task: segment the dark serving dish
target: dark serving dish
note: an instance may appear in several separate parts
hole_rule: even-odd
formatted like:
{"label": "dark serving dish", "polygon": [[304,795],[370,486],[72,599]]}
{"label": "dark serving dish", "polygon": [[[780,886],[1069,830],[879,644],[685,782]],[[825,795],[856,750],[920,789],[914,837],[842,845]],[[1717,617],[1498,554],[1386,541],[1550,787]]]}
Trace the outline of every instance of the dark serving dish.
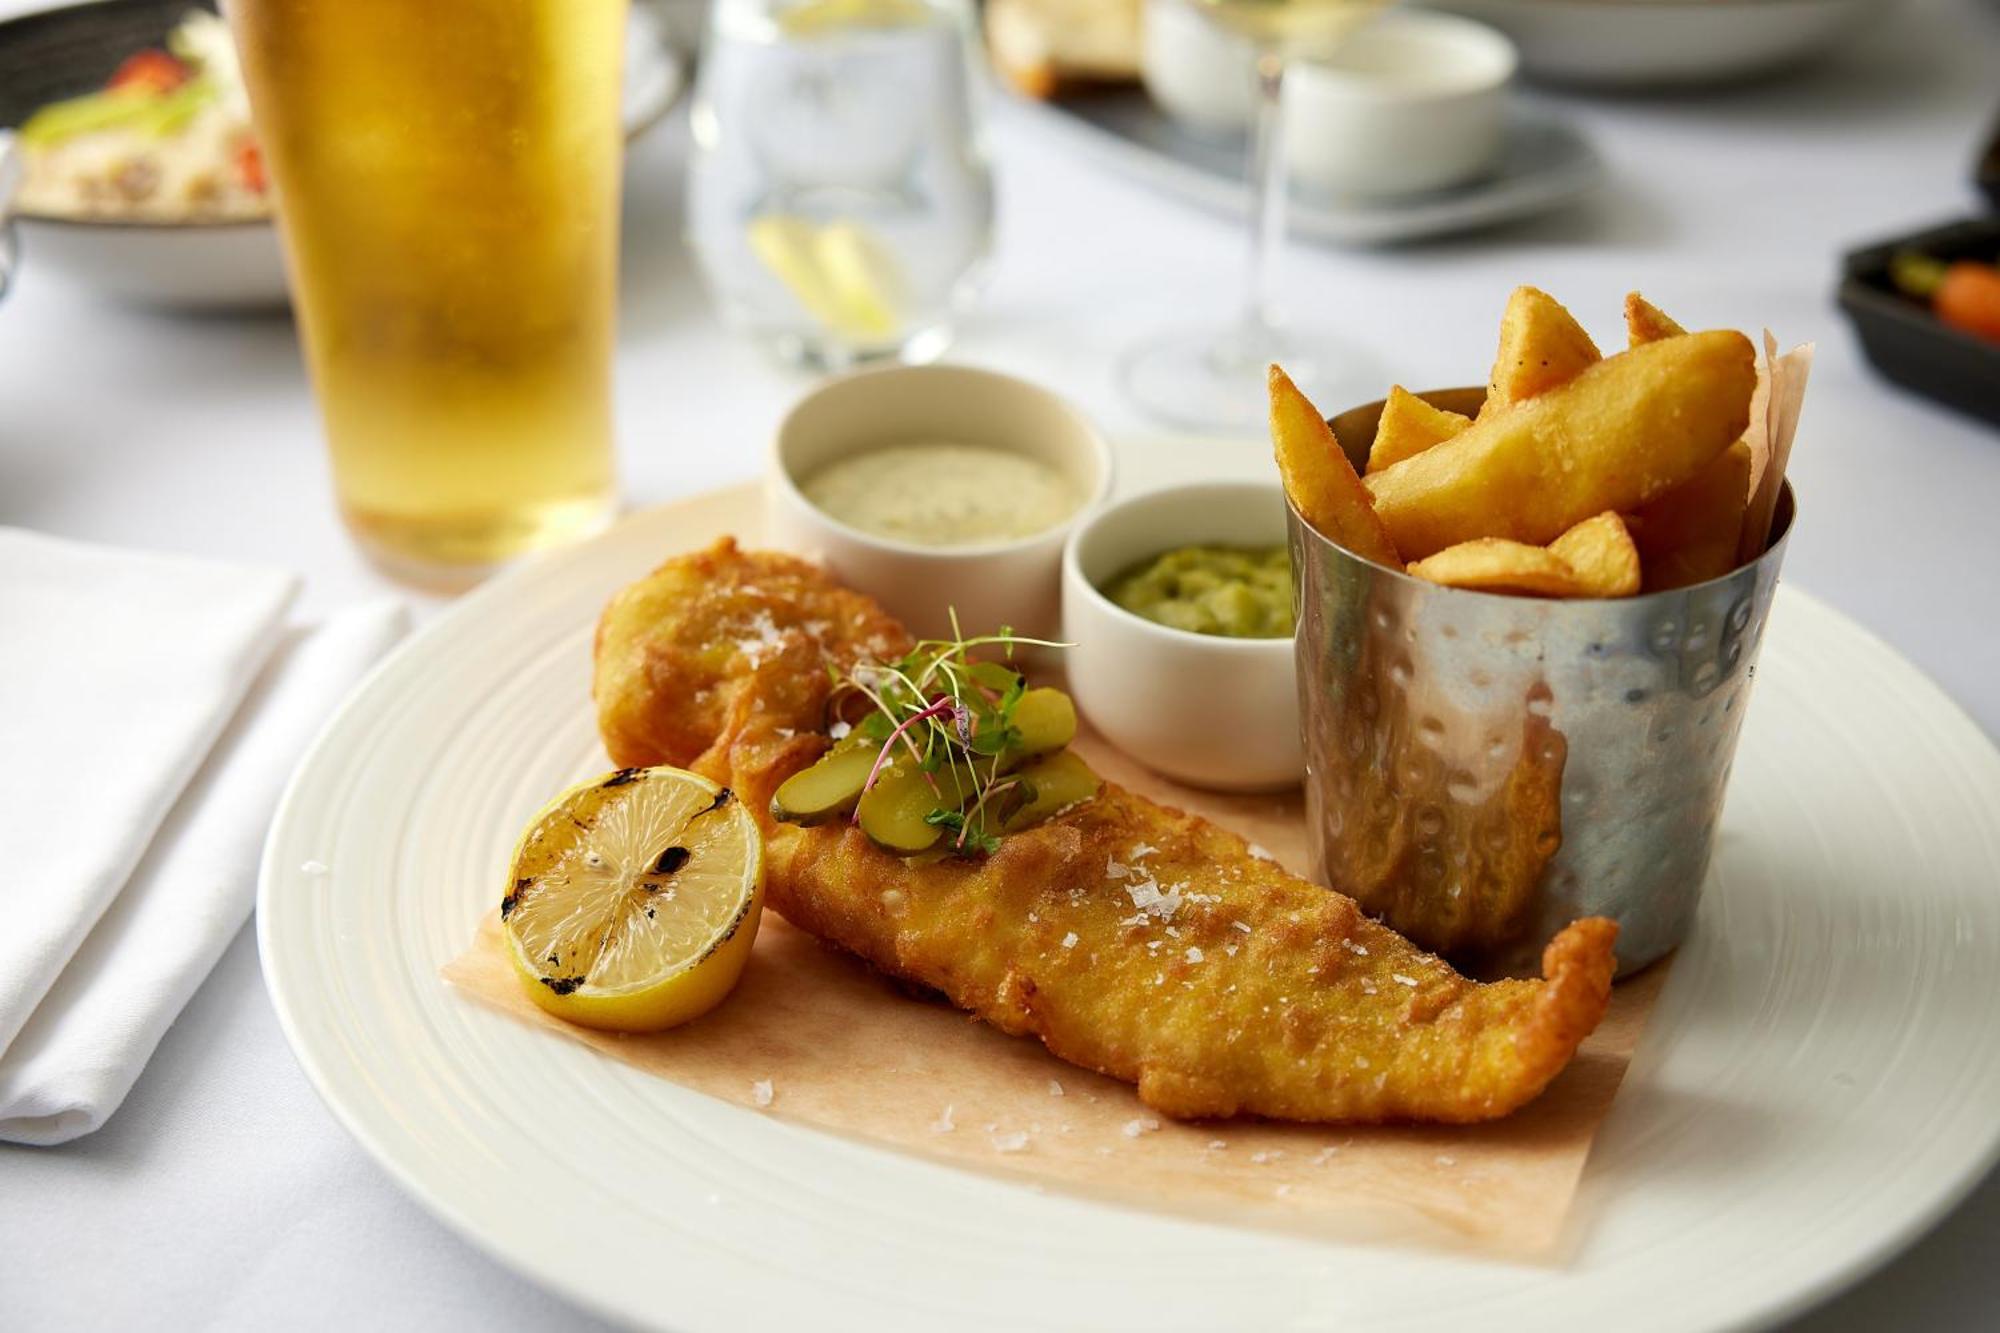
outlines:
{"label": "dark serving dish", "polygon": [[2000,260],[2000,218],[1979,218],[1950,223],[1864,247],[1847,255],[1837,299],[1852,323],[1866,356],[1885,377],[1946,404],[2000,425],[2000,344],[1939,322],[1925,304],[1899,293],[1889,278],[1890,257],[1900,250],[1915,250],[1944,260],[1975,259],[1990,263]]}

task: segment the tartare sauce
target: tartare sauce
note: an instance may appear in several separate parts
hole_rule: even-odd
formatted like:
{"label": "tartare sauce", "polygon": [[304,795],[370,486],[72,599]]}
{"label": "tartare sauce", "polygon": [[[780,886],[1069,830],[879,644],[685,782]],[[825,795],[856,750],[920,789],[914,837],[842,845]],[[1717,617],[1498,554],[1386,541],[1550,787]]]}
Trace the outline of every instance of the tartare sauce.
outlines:
{"label": "tartare sauce", "polygon": [[1070,480],[1050,464],[1024,454],[994,447],[944,442],[922,442],[881,447],[838,460],[804,480],[802,490],[810,502],[833,519],[869,534],[922,546],[948,547],[1018,540],[1056,527],[1079,508],[1079,498]]}

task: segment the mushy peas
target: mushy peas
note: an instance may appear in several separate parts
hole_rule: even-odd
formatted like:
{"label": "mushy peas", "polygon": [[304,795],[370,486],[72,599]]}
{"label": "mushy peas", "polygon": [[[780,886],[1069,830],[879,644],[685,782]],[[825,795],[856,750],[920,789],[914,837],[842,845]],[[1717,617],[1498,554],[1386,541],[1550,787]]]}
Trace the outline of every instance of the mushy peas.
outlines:
{"label": "mushy peas", "polygon": [[1188,546],[1167,551],[1118,574],[1104,590],[1117,605],[1156,623],[1201,634],[1242,638],[1284,638],[1294,633],[1291,570],[1286,547],[1246,548],[1215,546]]}
{"label": "mushy peas", "polygon": [[805,479],[801,488],[809,502],[833,519],[871,535],[927,547],[967,546],[1025,539],[1059,525],[1079,508],[1080,496],[1071,481],[1046,461],[1007,449],[945,442],[919,442],[881,447],[838,460]]}

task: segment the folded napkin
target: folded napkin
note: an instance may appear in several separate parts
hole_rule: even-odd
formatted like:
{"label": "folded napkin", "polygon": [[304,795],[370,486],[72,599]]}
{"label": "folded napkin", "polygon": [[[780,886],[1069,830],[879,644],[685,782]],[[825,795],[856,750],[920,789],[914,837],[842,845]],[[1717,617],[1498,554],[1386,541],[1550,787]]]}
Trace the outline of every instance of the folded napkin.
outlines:
{"label": "folded napkin", "polygon": [[122,552],[0,528],[0,842],[11,854],[0,903],[0,1140],[57,1143],[96,1129],[120,1103],[166,1029],[244,921],[253,901],[257,858],[272,809],[292,765],[334,706],[406,627],[401,607],[383,603],[344,613],[309,631],[288,630],[283,620],[297,585],[292,576],[193,559]]}

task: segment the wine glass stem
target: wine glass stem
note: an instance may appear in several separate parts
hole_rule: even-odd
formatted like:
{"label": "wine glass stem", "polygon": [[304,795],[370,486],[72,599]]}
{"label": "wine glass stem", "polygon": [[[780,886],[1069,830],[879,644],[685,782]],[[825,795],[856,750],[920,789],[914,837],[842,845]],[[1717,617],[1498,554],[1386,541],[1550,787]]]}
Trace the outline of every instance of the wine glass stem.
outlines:
{"label": "wine glass stem", "polygon": [[1284,236],[1287,177],[1285,158],[1282,95],[1285,61],[1281,47],[1268,43],[1258,48],[1255,66],[1257,100],[1250,159],[1252,193],[1248,291],[1243,317],[1243,339],[1249,349],[1267,341],[1275,326],[1272,287],[1276,257]]}

